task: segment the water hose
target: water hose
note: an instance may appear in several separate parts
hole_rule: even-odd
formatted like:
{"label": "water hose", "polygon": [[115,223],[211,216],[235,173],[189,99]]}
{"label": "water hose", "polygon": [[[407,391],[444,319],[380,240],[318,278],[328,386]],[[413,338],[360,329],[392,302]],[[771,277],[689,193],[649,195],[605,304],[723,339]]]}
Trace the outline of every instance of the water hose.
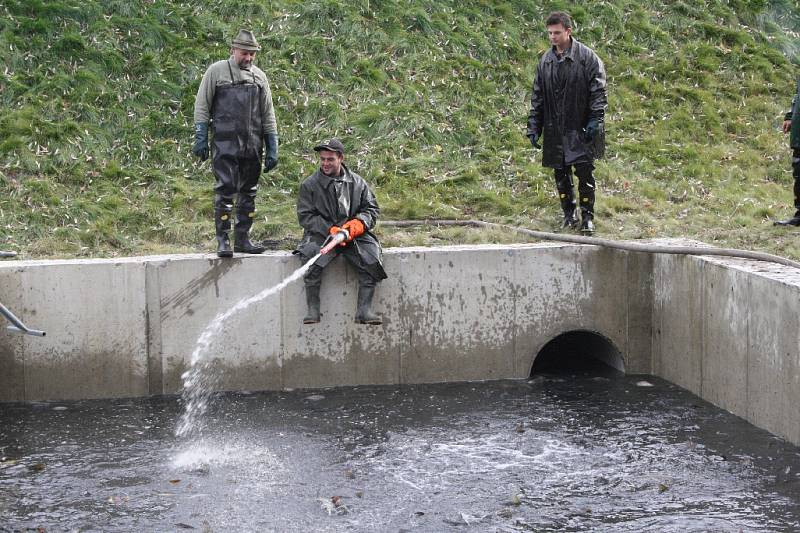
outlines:
{"label": "water hose", "polygon": [[776,263],[795,268],[800,270],[800,262],[795,261],[768,253],[728,248],[722,248],[649,244],[565,234],[561,234],[531,230],[521,227],[476,220],[443,220],[432,219],[422,220],[381,221],[382,226],[401,228],[426,225],[435,226],[460,226],[482,228],[494,228],[514,231],[537,239],[599,246],[633,252],[686,255],[731,257]]}
{"label": "water hose", "polygon": [[343,242],[349,238],[349,234],[346,230],[340,229],[336,234],[328,236],[323,243],[322,247],[320,251],[320,255],[324,255],[330,252],[336,246]]}

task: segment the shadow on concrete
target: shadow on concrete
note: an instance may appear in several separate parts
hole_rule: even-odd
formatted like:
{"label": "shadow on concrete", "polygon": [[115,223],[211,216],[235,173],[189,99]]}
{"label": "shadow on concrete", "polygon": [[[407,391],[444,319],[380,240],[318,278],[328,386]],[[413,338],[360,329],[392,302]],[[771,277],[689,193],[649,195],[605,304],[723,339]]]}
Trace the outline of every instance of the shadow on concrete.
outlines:
{"label": "shadow on concrete", "polygon": [[605,337],[595,332],[581,330],[563,333],[548,342],[540,351],[535,358],[531,372],[531,376],[539,374],[568,374],[612,376],[624,374],[624,362],[621,354],[611,341]]}

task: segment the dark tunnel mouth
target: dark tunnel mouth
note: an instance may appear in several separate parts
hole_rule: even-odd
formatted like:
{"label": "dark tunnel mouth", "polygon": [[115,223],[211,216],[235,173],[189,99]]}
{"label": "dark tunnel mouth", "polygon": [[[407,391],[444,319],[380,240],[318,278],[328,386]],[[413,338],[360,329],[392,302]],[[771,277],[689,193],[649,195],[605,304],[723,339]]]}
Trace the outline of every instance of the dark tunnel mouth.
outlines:
{"label": "dark tunnel mouth", "polygon": [[530,377],[541,374],[572,375],[617,375],[624,374],[624,361],[620,352],[610,340],[598,333],[585,330],[577,330],[560,334],[545,344],[536,356],[531,370]]}

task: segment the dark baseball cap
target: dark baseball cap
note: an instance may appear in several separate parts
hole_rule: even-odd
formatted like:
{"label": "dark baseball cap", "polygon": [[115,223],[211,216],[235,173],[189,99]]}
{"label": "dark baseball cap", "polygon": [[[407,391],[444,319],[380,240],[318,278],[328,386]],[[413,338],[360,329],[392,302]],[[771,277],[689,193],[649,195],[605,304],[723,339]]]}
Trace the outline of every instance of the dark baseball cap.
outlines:
{"label": "dark baseball cap", "polygon": [[322,142],[314,147],[314,150],[318,152],[323,150],[326,151],[337,152],[343,155],[344,153],[344,147],[342,143],[339,139],[335,138],[331,138]]}

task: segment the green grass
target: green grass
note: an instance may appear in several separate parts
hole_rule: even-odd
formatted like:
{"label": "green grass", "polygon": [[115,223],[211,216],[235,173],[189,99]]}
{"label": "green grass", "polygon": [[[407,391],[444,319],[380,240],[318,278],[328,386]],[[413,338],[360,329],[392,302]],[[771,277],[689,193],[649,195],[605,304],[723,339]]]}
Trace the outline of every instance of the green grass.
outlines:
{"label": "green grass", "polygon": [[[578,24],[574,35],[596,49],[609,71],[608,157],[597,164],[599,235],[622,239],[684,236],[717,245],[756,249],[800,259],[798,231],[772,227],[772,220],[792,213],[790,151],[779,127],[794,90],[800,40],[800,4],[787,0],[634,1],[410,0],[286,0],[242,2],[219,0],[197,4],[167,0],[7,0],[0,5],[0,228],[0,247],[28,257],[92,257],[213,250],[210,165],[191,158],[193,99],[203,72],[212,61],[228,56],[229,40],[239,27],[252,27],[263,47],[256,61],[271,79],[281,138],[280,166],[262,179],[254,238],[291,239],[300,236],[294,208],[299,182],[317,166],[311,147],[323,137],[342,136],[348,149],[347,162],[373,184],[385,219],[430,218],[474,218],[546,230],[559,229],[559,211],[551,174],[531,152],[524,133],[531,84],[538,57],[547,47],[542,20],[552,8],[571,10]],[[385,245],[514,241],[520,237],[472,229],[386,229],[379,230]]]}

